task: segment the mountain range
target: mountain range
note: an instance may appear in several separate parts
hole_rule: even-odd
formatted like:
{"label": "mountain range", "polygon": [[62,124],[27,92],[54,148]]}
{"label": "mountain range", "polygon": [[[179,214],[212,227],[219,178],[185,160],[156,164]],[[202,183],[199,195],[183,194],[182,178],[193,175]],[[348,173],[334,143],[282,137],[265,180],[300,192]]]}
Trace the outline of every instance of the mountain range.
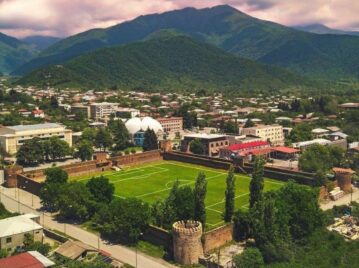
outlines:
{"label": "mountain range", "polygon": [[36,35],[32,36],[28,36],[22,39],[21,40],[26,43],[32,45],[38,50],[40,51],[45,49],[52,45],[61,40],[61,38],[51,36],[47,36]]}
{"label": "mountain range", "polygon": [[226,5],[202,9],[188,8],[157,14],[147,15],[104,29],[93,29],[61,40],[43,51],[35,58],[17,69],[14,73],[22,75],[42,66],[57,64],[61,64],[76,57],[100,48],[119,46],[142,40],[153,33],[165,29],[171,29],[188,35],[200,41],[210,44],[235,55],[284,68],[302,75],[318,79],[359,79],[359,37],[346,35],[322,35],[305,32],[271,22],[257,19]]}
{"label": "mountain range", "polygon": [[330,28],[322,24],[310,24],[308,25],[303,25],[293,26],[295,29],[303,31],[308,32],[319,34],[329,34],[344,35],[348,35],[359,36],[359,32],[355,31],[346,31],[335,29]]}
{"label": "mountain range", "polygon": [[300,85],[309,84],[306,80],[299,76],[276,67],[266,65],[236,56],[210,45],[172,30],[163,30],[152,34],[144,40],[121,46],[100,49],[75,58],[61,65],[53,65],[49,67],[37,69],[23,78],[19,82],[26,85],[36,85],[44,86],[49,85],[59,87],[83,87],[102,88],[117,87],[125,89],[140,88],[144,90],[158,89],[167,90],[209,89],[232,90],[271,90],[292,87],[300,87]]}
{"label": "mountain range", "polygon": [[37,55],[39,51],[31,45],[30,45],[15,38],[8,36],[4,34],[0,33],[0,73],[7,74],[14,70],[15,68],[19,67],[23,64]]}

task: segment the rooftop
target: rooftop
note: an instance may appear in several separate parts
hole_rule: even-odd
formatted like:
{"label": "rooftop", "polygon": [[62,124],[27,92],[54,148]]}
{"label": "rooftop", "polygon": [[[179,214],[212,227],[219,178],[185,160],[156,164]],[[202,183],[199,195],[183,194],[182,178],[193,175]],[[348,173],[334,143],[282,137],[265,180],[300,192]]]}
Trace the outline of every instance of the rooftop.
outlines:
{"label": "rooftop", "polygon": [[18,132],[23,131],[39,130],[57,128],[64,128],[64,126],[56,123],[46,123],[42,124],[24,125],[9,126],[5,127],[7,128]]}
{"label": "rooftop", "polygon": [[31,219],[37,216],[36,215],[28,214],[24,214],[26,215],[14,216],[16,217],[11,217],[1,220],[0,221],[0,237],[4,237],[9,236],[16,234],[28,232],[35,230],[38,230],[44,228]]}
{"label": "rooftop", "polygon": [[186,137],[192,138],[205,139],[212,139],[219,138],[223,138],[227,137],[225,135],[215,134],[198,133],[193,133],[195,134],[188,134],[183,136]]}
{"label": "rooftop", "polygon": [[28,252],[22,253],[17,255],[8,257],[6,258],[0,259],[0,268],[38,268],[49,267],[54,265],[56,264],[38,252],[36,251],[30,251]]}
{"label": "rooftop", "polygon": [[256,147],[263,146],[269,146],[270,144],[268,142],[264,141],[254,141],[252,142],[236,144],[229,146],[224,149],[227,149],[233,151],[235,151],[249,149]]}

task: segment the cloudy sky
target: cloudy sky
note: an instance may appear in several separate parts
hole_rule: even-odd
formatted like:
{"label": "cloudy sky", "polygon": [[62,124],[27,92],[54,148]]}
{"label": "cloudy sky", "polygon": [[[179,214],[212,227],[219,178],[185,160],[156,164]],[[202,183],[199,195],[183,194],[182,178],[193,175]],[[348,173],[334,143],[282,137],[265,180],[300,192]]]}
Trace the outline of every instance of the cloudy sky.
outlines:
{"label": "cloudy sky", "polygon": [[213,6],[221,4],[229,4],[244,12],[259,18],[273,21],[287,25],[293,25],[317,23],[321,23],[333,28],[349,30],[359,30],[359,0],[354,0],[0,0],[0,32],[19,37],[37,34],[59,36],[63,37],[96,27],[107,27],[144,14],[155,13],[191,6],[199,8]]}

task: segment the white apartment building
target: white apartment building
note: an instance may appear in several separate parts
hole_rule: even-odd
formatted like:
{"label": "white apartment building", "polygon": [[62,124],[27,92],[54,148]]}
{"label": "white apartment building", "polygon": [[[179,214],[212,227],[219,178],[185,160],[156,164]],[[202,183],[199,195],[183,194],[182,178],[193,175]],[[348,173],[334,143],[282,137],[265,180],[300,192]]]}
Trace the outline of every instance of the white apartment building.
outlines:
{"label": "white apartment building", "polygon": [[101,102],[103,103],[92,103],[90,106],[90,112],[91,118],[96,120],[102,118],[108,117],[112,114],[115,114],[119,104],[115,103]]}
{"label": "white apartment building", "polygon": [[0,128],[0,146],[6,153],[11,154],[15,154],[24,142],[33,138],[37,137],[43,140],[48,139],[53,136],[57,136],[61,139],[65,141],[72,147],[72,131],[66,128],[62,125],[54,123],[45,123],[43,124],[25,125],[9,126]]}
{"label": "white apartment building", "polygon": [[253,127],[245,128],[242,129],[242,134],[247,135],[251,135],[260,137],[263,141],[268,141],[273,145],[275,146],[280,145],[284,145],[284,140],[283,127],[280,125],[275,124],[273,125],[258,125]]}

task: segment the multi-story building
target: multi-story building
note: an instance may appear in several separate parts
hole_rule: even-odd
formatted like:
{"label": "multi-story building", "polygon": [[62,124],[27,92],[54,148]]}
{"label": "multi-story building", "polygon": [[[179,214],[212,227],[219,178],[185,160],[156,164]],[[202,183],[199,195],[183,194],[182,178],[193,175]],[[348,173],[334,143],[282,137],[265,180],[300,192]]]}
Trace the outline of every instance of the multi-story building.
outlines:
{"label": "multi-story building", "polygon": [[139,117],[140,115],[140,111],[138,109],[132,108],[118,107],[116,111],[116,117],[128,119],[130,118]]}
{"label": "multi-story building", "polygon": [[71,112],[74,114],[79,113],[86,117],[86,118],[90,118],[91,114],[90,113],[90,106],[88,106],[80,104],[76,104],[71,106]]}
{"label": "multi-story building", "polygon": [[183,118],[181,117],[170,117],[168,118],[157,118],[157,120],[162,126],[164,132],[169,133],[174,133],[181,132],[183,129]]}
{"label": "multi-story building", "polygon": [[273,145],[277,146],[278,145],[284,145],[284,141],[283,128],[281,125],[277,125],[275,124],[273,125],[258,125],[253,127],[245,128],[242,129],[242,134],[249,135],[257,136],[261,138],[264,141],[268,141]]}
{"label": "multi-story building", "polygon": [[0,146],[6,153],[11,154],[15,154],[23,143],[27,140],[37,137],[43,140],[49,139],[53,136],[56,136],[65,141],[72,147],[72,131],[66,128],[62,125],[54,123],[43,123],[45,124],[25,125],[9,126],[0,128]]}
{"label": "multi-story building", "polygon": [[199,134],[191,134],[185,135],[182,141],[181,142],[181,150],[184,152],[190,152],[190,146],[191,142],[195,140],[199,140],[203,145],[205,149],[205,150],[204,154],[208,156],[218,156],[220,148],[228,147],[229,143],[229,142],[226,136],[225,135],[211,134],[197,133]]}
{"label": "multi-story building", "polygon": [[101,103],[92,103],[90,106],[90,112],[91,118],[95,119],[96,120],[102,118],[108,117],[111,115],[116,113],[118,106],[118,104],[114,103],[103,102]]}

